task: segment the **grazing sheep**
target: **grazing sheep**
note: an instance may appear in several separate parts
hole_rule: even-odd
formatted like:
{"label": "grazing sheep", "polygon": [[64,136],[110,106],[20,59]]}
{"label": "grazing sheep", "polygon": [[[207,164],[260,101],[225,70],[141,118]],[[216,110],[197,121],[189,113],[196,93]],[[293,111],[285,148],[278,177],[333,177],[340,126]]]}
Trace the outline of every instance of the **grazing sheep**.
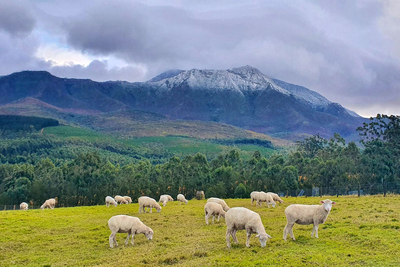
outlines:
{"label": "grazing sheep", "polygon": [[115,200],[115,199],[110,196],[107,196],[105,199],[106,206],[109,207],[110,205],[114,205],[116,208],[118,204]]}
{"label": "grazing sheep", "polygon": [[205,199],[205,196],[204,191],[196,191],[196,198],[197,200],[201,200]]}
{"label": "grazing sheep", "polygon": [[182,194],[178,194],[177,197],[177,201],[179,201],[181,205],[182,201],[183,202],[186,204],[188,203],[188,200],[186,200],[184,195]]}
{"label": "grazing sheep", "polygon": [[223,209],[225,212],[229,210],[230,209],[228,205],[227,205],[225,201],[219,198],[215,198],[214,197],[210,198],[206,201],[209,202],[214,202],[220,204],[223,208]]}
{"label": "grazing sheep", "polygon": [[213,202],[207,202],[204,207],[205,215],[205,219],[207,226],[208,224],[208,219],[210,216],[214,216],[212,218],[212,223],[214,223],[214,219],[217,214],[218,216],[218,222],[221,216],[225,218],[225,212],[220,204]]}
{"label": "grazing sheep", "polygon": [[260,192],[258,195],[257,205],[258,205],[262,206],[262,202],[266,202],[268,207],[269,208],[271,204],[273,208],[277,204],[274,202],[273,197],[271,194],[263,192]]}
{"label": "grazing sheep", "polygon": [[53,198],[46,200],[40,208],[43,210],[43,209],[47,208],[54,209],[54,208],[56,204],[56,200]]}
{"label": "grazing sheep", "polygon": [[114,246],[118,246],[116,239],[116,233],[129,233],[125,242],[125,245],[128,245],[129,239],[131,235],[132,237],[131,244],[134,245],[134,238],[135,234],[144,234],[148,240],[152,239],[154,233],[152,229],[141,222],[139,218],[125,215],[117,215],[110,218],[108,222],[108,226],[112,233],[109,237],[110,248],[113,248]]}
{"label": "grazing sheep", "polygon": [[128,204],[128,201],[123,197],[119,195],[116,195],[114,198],[117,203],[122,204]]}
{"label": "grazing sheep", "polygon": [[235,233],[239,230],[246,230],[247,235],[246,246],[249,247],[251,234],[256,233],[256,237],[260,240],[261,247],[265,247],[267,240],[272,237],[266,233],[259,214],[248,209],[243,207],[235,207],[230,209],[226,212],[225,217],[227,228],[226,235],[227,247],[230,248],[230,235],[232,236],[234,243],[239,244]]}
{"label": "grazing sheep", "polygon": [[28,210],[28,204],[26,202],[22,202],[20,205],[20,210]]}
{"label": "grazing sheep", "polygon": [[271,192],[266,192],[271,195],[272,195],[274,201],[276,201],[280,203],[281,203],[285,202],[280,198],[278,194]]}
{"label": "grazing sheep", "polygon": [[332,204],[337,204],[329,199],[327,199],[319,202],[323,205],[307,205],[293,204],[289,206],[285,209],[285,212],[287,220],[287,224],[284,229],[283,239],[286,241],[287,234],[289,233],[292,239],[295,240],[293,232],[293,227],[295,223],[302,225],[306,225],[313,224],[313,229],[311,234],[311,238],[315,232],[315,237],[318,238],[318,225],[325,222],[332,208]]}
{"label": "grazing sheep", "polygon": [[123,196],[123,197],[128,203],[129,204],[133,203],[132,202],[132,201],[131,197],[127,196]]}
{"label": "grazing sheep", "polygon": [[162,202],[164,207],[165,205],[166,207],[167,202],[172,201],[173,201],[173,198],[169,195],[161,195],[159,201],[160,202]]}
{"label": "grazing sheep", "polygon": [[250,195],[251,199],[251,204],[253,205],[254,200],[256,203],[256,207],[258,204],[258,197],[260,192],[258,191],[253,191],[253,193],[252,191]]}
{"label": "grazing sheep", "polygon": [[157,208],[155,209],[159,212],[161,212],[161,206],[157,203],[155,199],[145,196],[143,196],[138,198],[139,206],[139,213],[141,213],[142,209],[145,214],[145,208],[148,207],[150,211],[151,214],[152,212],[152,208]]}

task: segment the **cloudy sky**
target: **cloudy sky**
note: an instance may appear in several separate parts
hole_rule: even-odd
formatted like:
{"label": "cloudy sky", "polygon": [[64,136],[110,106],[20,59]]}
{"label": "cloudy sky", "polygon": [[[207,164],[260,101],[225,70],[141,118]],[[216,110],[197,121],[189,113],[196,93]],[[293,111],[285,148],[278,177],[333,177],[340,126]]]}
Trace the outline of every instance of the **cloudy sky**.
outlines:
{"label": "cloudy sky", "polygon": [[106,0],[89,1],[79,0],[52,0],[18,1],[0,0],[0,76],[23,70],[46,70],[59,77],[87,78],[98,81],[112,80],[145,81],[167,69],[190,69],[194,68],[225,69],[247,65],[255,67],[268,76],[304,86],[366,117],[374,116],[378,113],[400,115],[400,0],[345,0],[325,1],[303,0],[271,0],[259,1],[227,0],[215,1],[175,0],[112,1]]}

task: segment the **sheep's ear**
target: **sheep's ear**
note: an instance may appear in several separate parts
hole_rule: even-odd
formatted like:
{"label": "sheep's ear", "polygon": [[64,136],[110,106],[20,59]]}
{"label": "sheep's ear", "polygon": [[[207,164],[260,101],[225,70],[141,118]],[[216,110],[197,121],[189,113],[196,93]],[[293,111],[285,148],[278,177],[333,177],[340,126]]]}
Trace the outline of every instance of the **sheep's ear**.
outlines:
{"label": "sheep's ear", "polygon": [[268,234],[267,235],[269,238],[273,238]]}
{"label": "sheep's ear", "polygon": [[336,204],[337,203],[333,201],[332,204]]}
{"label": "sheep's ear", "polygon": [[260,235],[258,234],[254,237],[258,238]]}
{"label": "sheep's ear", "polygon": [[323,204],[325,202],[321,200],[320,203]]}

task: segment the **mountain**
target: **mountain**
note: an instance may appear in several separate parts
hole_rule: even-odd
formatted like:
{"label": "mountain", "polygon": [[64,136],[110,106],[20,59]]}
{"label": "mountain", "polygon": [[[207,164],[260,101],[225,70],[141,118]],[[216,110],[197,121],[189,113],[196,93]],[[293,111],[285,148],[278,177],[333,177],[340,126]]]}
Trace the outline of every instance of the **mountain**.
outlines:
{"label": "mountain", "polygon": [[90,80],[58,78],[46,72],[38,72],[26,71],[0,77],[0,94],[5,97],[0,98],[0,112],[2,106],[10,105],[19,101],[27,101],[33,103],[32,99],[37,99],[42,106],[46,104],[58,108],[79,114],[89,114],[97,113],[104,114],[134,110],[159,114],[171,120],[181,120],[210,121],[228,124],[261,133],[282,136],[294,134],[319,134],[326,137],[331,137],[336,131],[345,137],[351,136],[365,119],[335,103],[331,102],[319,94],[304,87],[291,84],[266,76],[257,69],[249,66],[224,70],[172,70],[161,74],[146,82],[138,83],[131,83],[118,81],[96,82]]}

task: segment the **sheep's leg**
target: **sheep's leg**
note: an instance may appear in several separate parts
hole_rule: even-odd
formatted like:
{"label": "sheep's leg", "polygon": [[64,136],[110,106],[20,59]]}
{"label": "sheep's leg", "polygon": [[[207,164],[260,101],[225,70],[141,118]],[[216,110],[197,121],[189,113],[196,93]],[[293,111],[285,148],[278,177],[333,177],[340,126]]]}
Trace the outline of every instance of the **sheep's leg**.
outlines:
{"label": "sheep's leg", "polygon": [[220,213],[218,216],[218,223],[220,219]]}
{"label": "sheep's leg", "polygon": [[109,237],[109,242],[110,248],[113,248],[114,246],[114,233],[112,232]]}
{"label": "sheep's leg", "polygon": [[154,207],[151,206],[149,208],[151,214],[152,212],[152,208]]}
{"label": "sheep's leg", "polygon": [[250,242],[251,232],[250,231],[246,231],[247,233],[246,247],[250,247]]}
{"label": "sheep's leg", "polygon": [[134,245],[134,234],[132,234],[132,237],[131,244]]}
{"label": "sheep's leg", "polygon": [[315,238],[318,238],[318,224],[314,224],[313,231],[312,229],[311,237],[313,237],[314,232],[315,234]]}
{"label": "sheep's leg", "polygon": [[[230,236],[232,233],[231,234],[231,230],[228,226],[226,233],[226,237],[227,247],[230,248],[231,248],[230,241]],[[233,235],[232,236],[233,238]]]}
{"label": "sheep's leg", "polygon": [[128,231],[128,235],[125,242],[125,245],[128,245],[129,240],[130,236],[130,234]]}
{"label": "sheep's leg", "polygon": [[206,225],[208,225],[208,214],[206,212],[205,219]]}
{"label": "sheep's leg", "polygon": [[143,207],[139,206],[139,213],[141,213],[142,208]]}
{"label": "sheep's leg", "polygon": [[293,223],[290,227],[290,229],[289,233],[292,239],[292,240],[296,240],[293,233],[293,225],[294,225]]}
{"label": "sheep's leg", "polygon": [[238,244],[239,243],[237,238],[236,235],[237,229],[234,229],[232,233],[232,237],[235,243]]}
{"label": "sheep's leg", "polygon": [[212,223],[214,224],[215,215],[213,213],[212,218]]}
{"label": "sheep's leg", "polygon": [[287,224],[284,229],[284,234],[283,238],[286,242],[287,234],[289,233],[293,241],[294,240],[295,240],[293,232],[293,226],[294,224],[287,223]]}

